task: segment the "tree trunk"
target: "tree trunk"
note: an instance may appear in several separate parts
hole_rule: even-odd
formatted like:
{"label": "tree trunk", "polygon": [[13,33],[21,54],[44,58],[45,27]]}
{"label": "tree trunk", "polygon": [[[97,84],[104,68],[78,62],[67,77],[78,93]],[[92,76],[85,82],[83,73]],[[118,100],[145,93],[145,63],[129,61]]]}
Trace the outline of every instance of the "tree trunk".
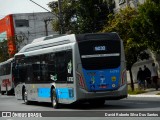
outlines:
{"label": "tree trunk", "polygon": [[130,76],[131,84],[131,88],[133,92],[134,90],[134,85],[132,72],[130,67],[129,69]]}

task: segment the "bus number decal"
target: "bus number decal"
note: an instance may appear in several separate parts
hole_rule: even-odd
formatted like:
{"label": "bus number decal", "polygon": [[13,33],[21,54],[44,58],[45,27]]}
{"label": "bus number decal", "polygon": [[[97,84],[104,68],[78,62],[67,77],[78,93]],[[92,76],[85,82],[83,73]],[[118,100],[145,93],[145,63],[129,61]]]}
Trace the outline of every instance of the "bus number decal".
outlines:
{"label": "bus number decal", "polygon": [[106,46],[95,46],[94,50],[97,51],[106,51]]}
{"label": "bus number decal", "polygon": [[110,70],[110,73],[119,73],[119,70]]}

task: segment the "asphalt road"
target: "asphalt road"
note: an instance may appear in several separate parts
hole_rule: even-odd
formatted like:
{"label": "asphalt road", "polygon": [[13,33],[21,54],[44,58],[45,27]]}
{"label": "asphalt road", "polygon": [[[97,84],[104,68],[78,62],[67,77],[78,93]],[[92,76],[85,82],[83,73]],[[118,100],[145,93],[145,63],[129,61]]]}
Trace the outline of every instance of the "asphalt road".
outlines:
{"label": "asphalt road", "polygon": [[[33,102],[33,104],[29,105],[25,105],[22,100],[16,100],[14,96],[7,96],[5,95],[1,96],[0,94],[0,111],[4,112],[5,111],[38,111],[51,111],[50,113],[58,111],[62,111],[60,112],[64,114],[59,115],[62,117],[55,117],[53,118],[49,117],[45,118],[40,118],[46,120],[51,119],[65,120],[68,119],[72,120],[73,119],[75,120],[75,117],[71,117],[67,118],[62,116],[65,115],[65,112],[70,111],[79,112],[79,114],[77,115],[82,116],[78,119],[83,120],[96,119],[103,120],[111,118],[114,118],[112,117],[105,117],[105,115],[101,117],[83,117],[83,112],[85,111],[88,114],[95,116],[96,112],[94,111],[103,111],[104,113],[113,112],[113,113],[119,111],[119,112],[126,111],[130,111],[130,112],[134,111],[138,112],[145,111],[149,111],[152,113],[155,111],[160,111],[160,97],[158,98],[153,98],[127,97],[129,98],[116,101],[118,100],[110,101],[112,100],[106,101],[105,105],[100,107],[92,106],[90,104],[72,105],[62,105],[60,109],[53,109],[50,103],[45,103]],[[121,120],[130,120],[134,119],[139,120],[159,120],[160,118],[160,117],[125,117],[116,117],[116,119]],[[23,119],[21,118],[0,118],[0,120],[18,120]],[[41,119],[39,118],[33,118],[31,119],[34,120]],[[29,118],[22,118],[24,119],[28,119]],[[84,116],[88,116],[86,115],[84,115]]]}

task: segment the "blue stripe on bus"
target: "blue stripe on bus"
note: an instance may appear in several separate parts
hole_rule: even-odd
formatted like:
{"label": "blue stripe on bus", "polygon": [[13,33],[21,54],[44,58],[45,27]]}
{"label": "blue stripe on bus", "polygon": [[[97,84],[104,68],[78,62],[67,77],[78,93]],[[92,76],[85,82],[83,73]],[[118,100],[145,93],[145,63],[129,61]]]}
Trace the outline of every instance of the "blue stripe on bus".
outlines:
{"label": "blue stripe on bus", "polygon": [[[56,88],[56,91],[58,99],[65,99],[70,100],[74,99],[74,95],[73,88]],[[38,88],[38,97],[45,98],[50,98],[50,88]]]}
{"label": "blue stripe on bus", "polygon": [[120,67],[112,69],[94,70],[85,70],[83,67],[84,81],[86,84],[89,92],[90,91],[100,91],[111,90],[115,90],[119,88],[120,76],[121,71],[120,73],[121,68]]}
{"label": "blue stripe on bus", "polygon": [[50,98],[50,88],[38,88],[38,97],[45,98]]}
{"label": "blue stripe on bus", "polygon": [[58,99],[62,99],[73,100],[74,99],[74,95],[73,88],[56,88],[56,91]]}

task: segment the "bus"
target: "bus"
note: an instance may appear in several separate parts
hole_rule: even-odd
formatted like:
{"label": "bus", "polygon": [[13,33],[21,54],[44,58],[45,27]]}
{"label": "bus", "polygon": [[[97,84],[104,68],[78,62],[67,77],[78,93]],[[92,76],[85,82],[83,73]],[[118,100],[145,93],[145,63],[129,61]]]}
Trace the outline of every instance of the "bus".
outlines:
{"label": "bus", "polygon": [[38,42],[34,42],[25,46],[14,56],[15,62],[15,95],[17,99],[23,99],[26,104],[28,104],[32,101],[47,102],[51,102],[54,108],[58,108],[60,104],[69,104],[79,102],[87,102],[94,105],[103,105],[105,102],[105,100],[112,99],[116,100],[128,97],[127,96],[127,87],[125,57],[123,43],[117,33],[99,33],[95,34],[91,33],[81,34],[76,35],[74,34],[59,36],[47,37],[42,40]]}
{"label": "bus", "polygon": [[13,59],[14,58],[12,58],[8,59],[8,60],[1,63],[0,64],[0,90],[2,95],[4,95],[5,92],[7,95],[12,94],[13,96],[14,92],[14,81],[13,83],[14,78],[12,73],[13,71],[12,72],[13,63],[12,65]]}

